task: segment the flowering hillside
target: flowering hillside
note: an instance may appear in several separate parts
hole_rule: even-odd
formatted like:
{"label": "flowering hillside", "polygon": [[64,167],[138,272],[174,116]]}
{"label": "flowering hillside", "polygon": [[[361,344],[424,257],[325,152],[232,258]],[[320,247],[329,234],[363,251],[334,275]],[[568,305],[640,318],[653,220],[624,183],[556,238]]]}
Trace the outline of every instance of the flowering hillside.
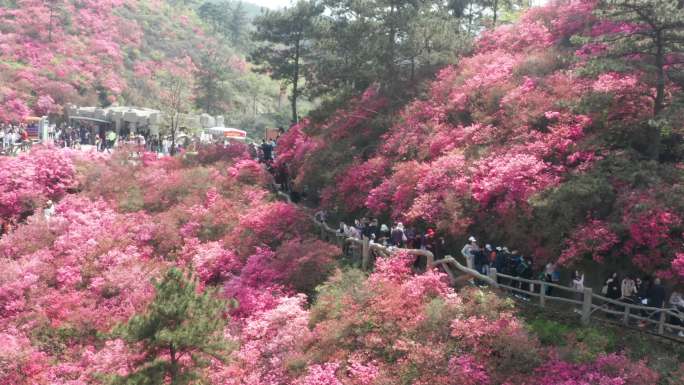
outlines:
{"label": "flowering hillside", "polygon": [[[272,180],[262,167],[249,159],[242,143],[223,150],[204,148],[195,158],[162,158],[147,153],[138,161],[130,161],[125,150],[109,157],[52,149],[39,149],[15,162],[28,168],[40,166],[42,176],[28,182],[36,192],[18,194],[33,204],[20,206],[23,220],[0,240],[0,383],[18,385],[132,384],[156,378],[166,384],[171,377],[157,377],[144,362],[162,362],[178,352],[158,343],[169,339],[190,355],[173,364],[208,384],[299,385],[444,384],[596,384],[655,385],[660,376],[643,362],[631,362],[626,356],[601,350],[580,341],[570,341],[567,350],[544,347],[517,316],[511,303],[479,290],[453,291],[445,275],[436,271],[414,276],[410,256],[403,254],[378,260],[373,274],[335,268],[340,249],[315,239],[306,213],[291,204],[274,201],[267,189]],[[207,361],[196,360],[203,334],[158,334],[147,344],[132,343],[130,329],[143,334],[157,317],[170,317],[177,310],[186,315],[179,325],[191,331],[196,326],[183,322],[201,322],[199,331],[222,325]],[[181,293],[205,304],[193,313],[154,304],[173,298],[173,281],[153,281],[162,277],[179,277],[174,267],[193,272],[197,282]],[[55,214],[45,215],[39,209],[49,197],[58,201]],[[15,196],[0,195],[2,207],[15,208]],[[6,183],[18,183],[21,175],[6,175]],[[17,211],[3,212],[3,219]]]}
{"label": "flowering hillside", "polygon": [[[0,355],[0,384],[81,384],[102,381],[101,375],[127,374],[138,356],[120,340],[107,338],[106,333],[146,307],[155,293],[151,280],[173,266],[192,270],[202,287],[219,287],[223,296],[234,301],[223,311],[235,320],[225,335],[237,332],[248,319],[293,301],[301,306],[298,293],[310,293],[332,270],[339,249],[311,238],[308,216],[290,204],[275,202],[267,189],[271,177],[249,157],[243,144],[228,147],[218,164],[214,148],[203,149],[194,160],[157,159],[155,154],[145,155],[138,164],[126,161],[124,152],[107,159],[102,156],[44,148],[15,159],[3,161],[3,185],[9,188],[0,195],[3,220],[19,221],[17,227],[0,238],[0,339],[3,343]],[[49,198],[57,201],[55,214],[44,216],[41,209]]]}
{"label": "flowering hillside", "polygon": [[[193,91],[199,107],[214,113],[231,111],[240,95],[223,98],[216,94],[221,81],[244,76],[248,70],[242,56],[217,36],[211,33],[192,8],[172,1],[150,0],[45,1],[41,0],[0,1],[0,122],[19,121],[28,115],[59,114],[67,103],[100,106],[115,103],[158,108],[166,88],[165,81],[169,76],[181,77],[190,89],[199,83]],[[214,61],[220,61],[221,75],[217,73]]]}
{"label": "flowering hillside", "polygon": [[[628,18],[630,8],[610,8],[618,2],[575,0],[557,2],[528,11],[515,23],[487,31],[478,39],[474,52],[456,65],[442,69],[423,96],[397,111],[388,107],[384,97],[373,88],[323,121],[305,121],[289,131],[280,143],[281,166],[295,176],[295,188],[317,192],[323,204],[354,216],[365,210],[382,217],[436,228],[456,240],[470,233],[483,234],[499,244],[515,245],[538,264],[555,259],[565,265],[601,263],[681,281],[684,207],[682,203],[682,112],[681,45],[664,46],[653,63],[649,51],[651,23]],[[682,11],[676,1],[645,1],[647,12],[655,12],[656,22],[674,29]]]}

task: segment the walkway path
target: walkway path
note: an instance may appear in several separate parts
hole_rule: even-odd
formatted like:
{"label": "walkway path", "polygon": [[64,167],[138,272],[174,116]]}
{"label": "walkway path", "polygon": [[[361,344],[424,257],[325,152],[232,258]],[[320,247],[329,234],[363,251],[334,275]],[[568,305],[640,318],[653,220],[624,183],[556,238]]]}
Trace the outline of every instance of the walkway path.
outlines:
{"label": "walkway path", "polygon": [[[580,314],[582,323],[588,325],[592,319],[596,319],[669,339],[684,344],[684,338],[677,336],[678,331],[684,331],[684,327],[667,323],[673,317],[681,316],[672,309],[651,307],[617,301],[595,293],[589,288],[578,290],[544,281],[526,279],[498,273],[495,268],[490,268],[488,276],[460,264],[456,259],[449,255],[437,261],[429,250],[388,247],[372,242],[368,238],[360,239],[346,236],[339,233],[333,228],[311,216],[322,240],[338,245],[342,249],[345,256],[360,263],[361,268],[365,271],[369,271],[375,258],[379,256],[386,257],[395,252],[402,251],[425,259],[426,270],[439,267],[448,275],[452,285],[461,286],[473,281],[487,285],[496,290],[509,293],[515,298],[544,308],[552,302],[568,305],[574,312],[567,312],[569,318],[575,313]],[[292,204],[289,195],[281,191],[277,191],[279,196]]]}

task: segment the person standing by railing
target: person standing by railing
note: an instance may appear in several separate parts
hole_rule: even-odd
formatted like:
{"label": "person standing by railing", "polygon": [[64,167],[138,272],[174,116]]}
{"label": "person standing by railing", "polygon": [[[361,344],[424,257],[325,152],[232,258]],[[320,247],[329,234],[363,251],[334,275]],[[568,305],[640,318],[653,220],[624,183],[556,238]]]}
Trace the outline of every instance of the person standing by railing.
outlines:
{"label": "person standing by railing", "polygon": [[[584,282],[584,273],[579,270],[575,270],[573,273],[571,286],[574,290],[578,291],[576,294],[576,298],[583,302]],[[581,309],[577,308],[576,307],[575,312],[578,313],[582,313]]]}
{"label": "person standing by railing", "polygon": [[468,243],[462,248],[461,253],[464,258],[465,258],[467,267],[473,270],[474,266],[474,261],[475,253],[474,255],[475,250],[479,250],[479,245],[478,247],[476,239],[473,235],[468,238]]}
{"label": "person standing by railing", "polygon": [[[550,262],[548,262],[545,266],[544,270],[544,274],[543,277],[545,282],[549,283],[553,283],[554,281],[554,277],[556,273],[556,267],[554,263]],[[550,296],[551,296],[553,289],[550,285],[547,285],[546,288],[545,295]]]}
{"label": "person standing by railing", "polygon": [[[676,315],[671,316],[669,322],[673,325],[680,326],[684,326],[684,297],[679,290],[675,288],[671,295],[669,300],[669,304],[672,309]],[[684,331],[681,330],[676,334],[680,337],[684,337]]]}
{"label": "person standing by railing", "polygon": [[6,128],[4,124],[0,124],[0,152],[4,152],[4,151],[6,147],[5,142]]}
{"label": "person standing by railing", "polygon": [[653,284],[648,292],[648,303],[647,301],[648,306],[658,308],[662,308],[665,300],[666,294],[665,289],[661,282],[660,278],[656,278],[653,282]]}
{"label": "person standing by railing", "polygon": [[405,242],[406,242],[407,238],[404,232],[404,225],[400,222],[392,229],[390,237],[390,241],[393,246],[399,247],[403,247]]}
{"label": "person standing by railing", "polygon": [[621,282],[621,298],[628,299],[632,299],[637,295],[637,290],[635,280],[631,276],[627,275]]}

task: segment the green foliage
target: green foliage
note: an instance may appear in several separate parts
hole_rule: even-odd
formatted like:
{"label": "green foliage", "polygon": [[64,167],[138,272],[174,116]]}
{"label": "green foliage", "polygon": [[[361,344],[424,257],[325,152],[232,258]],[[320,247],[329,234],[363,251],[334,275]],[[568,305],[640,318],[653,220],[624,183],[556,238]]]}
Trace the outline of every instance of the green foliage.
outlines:
{"label": "green foliage", "polygon": [[574,227],[585,220],[588,213],[593,213],[595,218],[603,218],[611,212],[617,195],[601,168],[597,167],[591,172],[574,176],[556,188],[548,190],[539,196],[531,200],[533,211],[531,222],[534,226],[533,231],[542,239],[551,244],[561,245],[564,238]]}
{"label": "green foliage", "polygon": [[[612,329],[598,326],[590,326],[588,327],[577,324],[571,324],[561,323],[554,320],[540,316],[538,316],[527,321],[525,326],[539,339],[542,344],[557,347],[562,356],[574,362],[590,362],[596,359],[599,355],[613,353],[619,350],[618,339]],[[644,356],[637,356],[638,359]]]}
{"label": "green foliage", "polygon": [[253,39],[258,42],[267,43],[257,47],[252,53],[250,60],[259,66],[259,70],[270,75],[274,79],[283,81],[292,86],[292,121],[298,121],[297,102],[299,95],[299,82],[303,72],[301,65],[303,59],[310,50],[305,40],[312,38],[317,20],[323,11],[322,7],[315,2],[301,0],[292,7],[277,11],[269,11],[254,20],[256,28]]}
{"label": "green foliage", "polygon": [[133,347],[139,347],[146,357],[131,374],[113,379],[112,384],[140,385],[167,384],[179,385],[189,384],[200,378],[199,369],[208,365],[210,359],[222,359],[230,347],[223,338],[225,302],[215,298],[215,293],[210,290],[199,292],[195,279],[176,268],[170,268],[161,281],[155,282],[156,296],[144,314],[133,316],[126,324],[118,328],[117,333]]}
{"label": "green foliage", "polygon": [[370,295],[363,290],[363,286],[366,279],[365,273],[358,269],[349,268],[343,271],[338,269],[332,278],[316,288],[316,301],[311,310],[310,324],[314,325],[322,320],[340,317],[344,312],[346,305],[343,300],[347,294],[356,299],[366,298]]}
{"label": "green foliage", "polygon": [[565,338],[571,329],[569,326],[550,320],[542,318],[536,318],[527,323],[528,329],[537,336],[542,344],[556,346],[562,346],[566,344]]}
{"label": "green foliage", "polygon": [[52,355],[59,356],[66,352],[69,347],[77,343],[81,343],[84,341],[92,342],[98,338],[96,329],[80,328],[76,328],[69,325],[64,325],[57,327],[52,326],[46,323],[35,327],[30,334],[32,343],[42,351],[47,352]]}
{"label": "green foliage", "polygon": [[577,362],[590,362],[594,360],[601,354],[614,351],[616,342],[615,337],[612,333],[605,329],[601,329],[590,327],[580,328],[566,336],[567,345],[571,354],[571,359]]}
{"label": "green foliage", "polygon": [[197,10],[198,15],[211,27],[213,32],[224,36],[229,39],[233,47],[242,49],[248,44],[247,35],[249,26],[248,19],[248,11],[245,6],[241,1],[222,1],[216,2],[208,1],[201,5]]}
{"label": "green foliage", "polygon": [[136,212],[142,210],[144,207],[143,193],[141,189],[137,186],[131,186],[128,190],[123,196],[123,200],[119,203],[119,207],[122,211],[127,212]]}
{"label": "green foliage", "polygon": [[312,43],[314,55],[309,59],[310,65],[307,79],[309,90],[313,95],[321,95],[342,90],[362,91],[374,83],[379,83],[389,90],[402,91],[402,86],[413,86],[414,81],[432,75],[436,69],[454,60],[456,55],[469,47],[472,34],[462,28],[462,19],[449,12],[446,3],[437,1],[414,2],[377,0],[350,2],[335,0],[324,1],[326,9]]}

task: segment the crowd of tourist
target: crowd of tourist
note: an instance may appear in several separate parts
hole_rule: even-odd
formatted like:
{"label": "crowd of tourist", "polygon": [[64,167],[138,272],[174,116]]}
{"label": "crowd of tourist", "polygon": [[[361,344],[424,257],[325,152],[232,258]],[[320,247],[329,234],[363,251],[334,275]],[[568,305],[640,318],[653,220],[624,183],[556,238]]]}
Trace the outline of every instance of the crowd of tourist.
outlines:
{"label": "crowd of tourist", "polygon": [[[529,292],[539,292],[542,286],[515,279],[520,278],[532,281],[542,281],[558,285],[562,283],[560,271],[553,262],[536,266],[533,258],[525,256],[517,249],[510,250],[507,246],[494,246],[487,244],[482,248],[474,236],[470,236],[460,252],[468,267],[484,275],[489,275],[491,269],[496,269],[497,273],[515,278],[510,280],[497,274],[497,280],[515,288],[514,295],[523,300],[529,300]],[[634,275],[626,275],[622,277],[617,273],[611,273],[605,281],[600,294],[619,303],[642,305],[655,308],[669,308],[676,314],[667,318],[668,325],[684,326],[684,295],[678,286],[674,288],[668,298],[665,287],[659,278],[651,279],[647,277],[642,278]],[[381,224],[378,220],[363,217],[350,225],[340,221],[337,233],[344,236],[359,239],[367,239],[371,242],[389,247],[430,250],[437,261],[447,254],[446,240],[431,228],[423,232],[399,222],[393,225]],[[574,270],[569,285],[579,293],[585,290],[585,275],[581,270]],[[660,316],[660,312],[649,312],[644,310],[638,312],[641,316],[656,319]],[[326,222],[328,214],[324,211],[318,211],[315,215],[315,219],[320,222]],[[606,303],[605,308],[612,310],[624,310],[624,306],[620,306],[614,303]],[[554,291],[553,285],[544,285],[546,295],[550,296]],[[678,331],[677,335],[684,338],[684,331]],[[645,327],[647,322],[641,321],[638,326]],[[483,284],[474,279],[473,284]]]}
{"label": "crowd of tourist", "polygon": [[17,124],[8,124],[0,123],[0,154],[7,155],[14,155],[20,151],[24,151],[30,148],[31,143],[28,132],[28,127],[25,123]]}
{"label": "crowd of tourist", "polygon": [[[125,146],[143,149],[150,152],[154,152],[167,155],[171,153],[172,141],[169,137],[162,138],[158,135],[145,135],[141,133],[135,134],[131,132],[126,135],[119,135],[113,129],[109,129],[96,133],[90,128],[86,126],[74,127],[68,126],[59,128],[55,131],[53,140],[57,146],[65,148],[82,148],[82,146],[93,146],[97,151],[104,152],[111,152],[115,146]],[[182,141],[180,138],[175,145],[177,150],[181,149],[185,144],[184,136]]]}

